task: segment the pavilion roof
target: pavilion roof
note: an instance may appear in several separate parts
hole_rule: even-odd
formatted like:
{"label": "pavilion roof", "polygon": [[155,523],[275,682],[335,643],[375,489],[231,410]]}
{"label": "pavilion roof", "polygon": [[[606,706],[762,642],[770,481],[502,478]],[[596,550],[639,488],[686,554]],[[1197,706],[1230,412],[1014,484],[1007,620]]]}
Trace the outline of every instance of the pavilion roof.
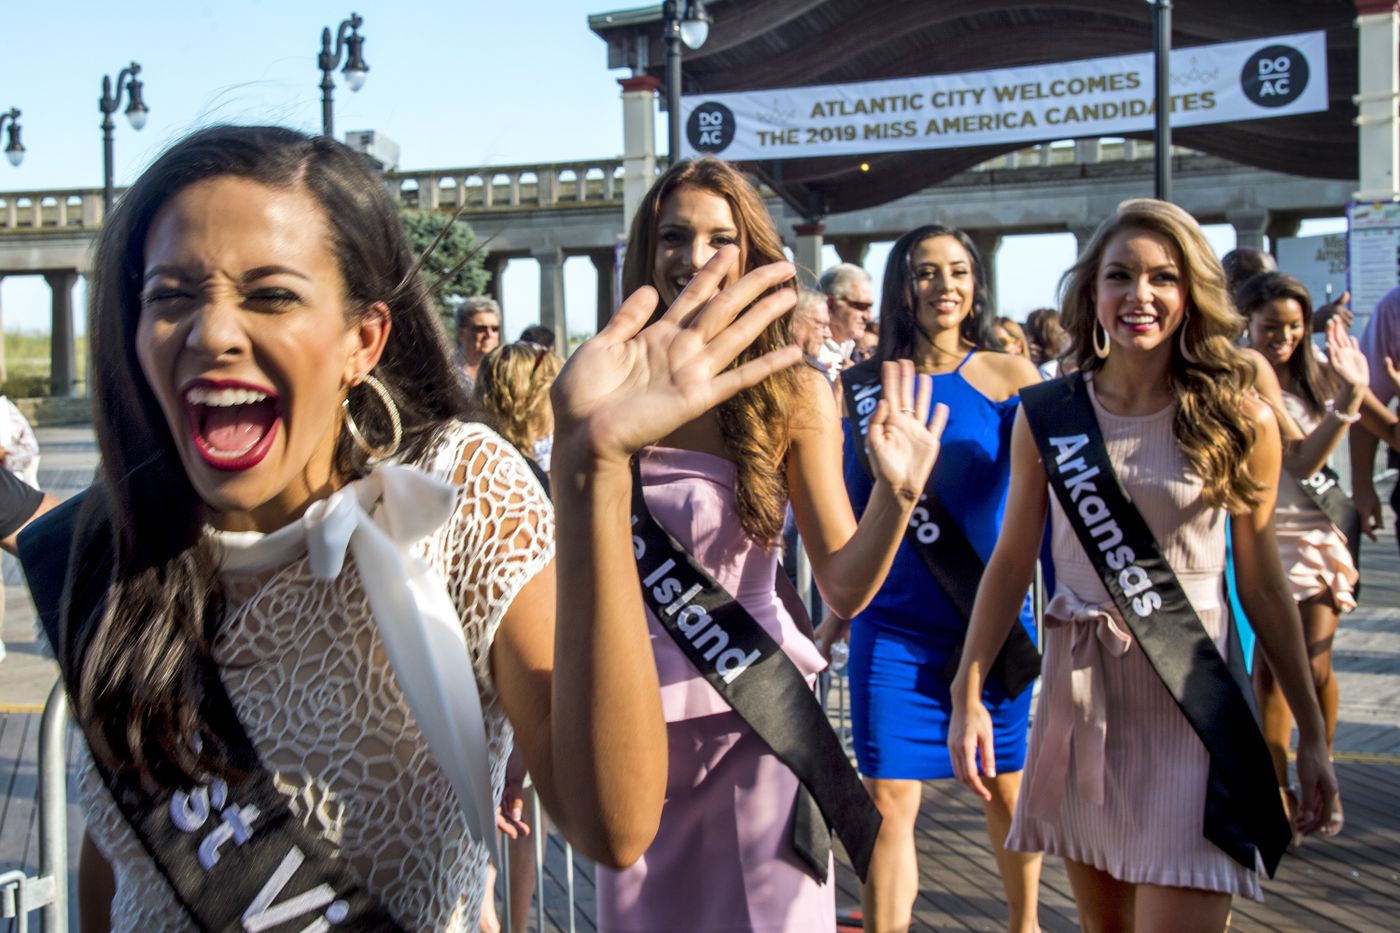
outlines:
{"label": "pavilion roof", "polygon": [[[684,52],[684,94],[713,93],[955,73],[1151,51],[1153,8],[1143,0],[727,0],[707,0],[714,20],[705,46]],[[1354,97],[1358,82],[1354,0],[1174,0],[1172,20],[1174,48],[1326,29],[1330,104],[1328,111],[1262,120],[1173,129],[1173,143],[1253,166],[1307,177],[1356,178],[1358,159]],[[834,157],[758,161],[745,164],[810,217],[855,210],[884,203],[933,185],[997,155],[1026,146],[1022,140],[1003,145]],[[608,43],[608,67],[628,67],[664,80],[665,51],[661,38],[661,5],[590,15],[589,27]]]}

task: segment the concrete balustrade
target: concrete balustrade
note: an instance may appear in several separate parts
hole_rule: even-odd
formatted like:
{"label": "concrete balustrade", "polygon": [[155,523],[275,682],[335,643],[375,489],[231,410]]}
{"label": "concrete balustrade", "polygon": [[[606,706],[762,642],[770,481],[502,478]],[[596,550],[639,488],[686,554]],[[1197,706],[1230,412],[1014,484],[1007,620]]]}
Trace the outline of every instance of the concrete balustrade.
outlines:
{"label": "concrete balustrade", "polygon": [[[991,268],[1003,236],[1069,231],[1083,242],[1122,199],[1151,194],[1153,167],[1150,142],[1092,139],[1027,147],[987,161],[933,187],[866,210],[823,217],[818,225],[764,188],[760,192],[808,276],[817,273],[823,242],[831,242],[844,260],[861,262],[871,242],[889,241],[932,218],[971,231]],[[600,327],[617,307],[619,245],[626,234],[628,198],[637,198],[664,167],[652,159],[603,159],[520,165],[454,168],[390,173],[383,178],[387,191],[398,203],[451,213],[461,208],[481,239],[494,291],[509,261],[534,261],[540,272],[540,320],[562,339],[569,333],[563,306],[563,267],[568,258],[588,257],[598,273],[596,320]],[[92,244],[103,217],[100,189],[0,192],[0,275],[45,275],[52,292],[54,346],[53,389],[60,396],[81,388],[72,348],[74,277],[90,270]],[[1204,223],[1232,223],[1242,245],[1293,234],[1303,218],[1338,215],[1356,182],[1289,176],[1248,167],[1186,149],[1174,148],[1176,201]],[[590,316],[574,314],[568,317],[586,330]]]}
{"label": "concrete balustrade", "polygon": [[566,208],[573,204],[596,206],[620,204],[623,163],[619,160],[599,160],[573,163],[517,165],[389,173],[384,176],[390,192],[400,203],[424,209],[457,209],[465,206],[467,211],[499,211]]}
{"label": "concrete balustrade", "polygon": [[[413,207],[455,211],[465,204],[467,212],[501,212],[567,209],[573,206],[610,207],[623,204],[624,162],[621,158],[572,162],[436,169],[384,174],[385,185],[396,201]],[[41,191],[0,192],[0,234],[91,231],[102,225],[102,189],[56,189]],[[1071,145],[1062,143],[1031,146],[991,159],[973,168],[972,172],[1019,170],[1079,164],[1151,160],[1153,145],[1133,140],[1080,140]],[[1174,153],[1184,156],[1196,155],[1193,151],[1176,147]]]}

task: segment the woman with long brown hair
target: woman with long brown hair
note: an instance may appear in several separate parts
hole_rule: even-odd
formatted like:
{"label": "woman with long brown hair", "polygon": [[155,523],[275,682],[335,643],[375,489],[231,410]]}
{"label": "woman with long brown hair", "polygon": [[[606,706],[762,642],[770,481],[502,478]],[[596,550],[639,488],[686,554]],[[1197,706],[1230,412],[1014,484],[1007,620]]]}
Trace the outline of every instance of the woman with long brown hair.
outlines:
{"label": "woman with long brown hair", "polygon": [[274,127],[209,127],[173,145],[134,183],[101,230],[92,292],[94,420],[102,461],[92,490],[34,527],[23,548],[32,579],[67,575],[53,639],[84,742],[78,793],[88,823],[78,881],[83,931],[281,928],[464,931],[475,926],[506,754],[514,739],[557,826],[585,854],[620,868],[636,859],[654,836],[664,794],[666,741],[628,525],[629,459],[636,450],[800,357],[786,348],[731,368],[732,356],[788,304],[762,295],[792,271],[765,268],[718,291],[724,256],[649,326],[654,295],[633,296],[560,376],[555,389],[557,512],[510,447],[486,427],[458,419],[467,402],[450,368],[439,318],[382,181],[359,155],[332,140]]}
{"label": "woman with long brown hair", "polygon": [[[840,471],[840,427],[831,388],[819,372],[801,367],[773,375],[675,430],[639,456],[647,507],[662,525],[778,644],[809,685],[825,662],[774,589],[784,509],[789,502],[824,598],[839,612],[852,616],[870,599],[888,570],[900,537],[937,454],[942,412],[929,421],[928,390],[907,366],[887,365],[888,399],[873,416],[869,450],[878,476],[868,509],[858,524],[844,496]],[[600,928],[633,931],[675,929],[805,931],[834,930],[834,898],[829,856],[805,857],[794,848],[802,787],[794,773],[701,675],[653,613],[650,620],[670,749],[667,801],[655,843],[630,870],[599,872]],[[737,255],[729,280],[744,272],[786,266],[780,240],[756,191],[733,167],[710,158],[675,164],[647,193],[633,222],[623,274],[624,289],[655,289],[662,309],[681,301],[708,263],[731,253]],[[792,343],[785,318],[771,322],[740,360]]]}
{"label": "woman with long brown hair", "polygon": [[1273,770],[1253,715],[1222,592],[1227,513],[1243,604],[1300,725],[1299,770],[1303,797],[1297,825],[1304,833],[1327,827],[1337,790],[1294,604],[1279,562],[1271,521],[1282,454],[1273,410],[1253,394],[1254,370],[1232,342],[1243,326],[1229,299],[1220,266],[1191,215],[1163,201],[1126,201],[1102,224],[1062,284],[1062,312],[1079,373],[1022,392],[1023,407],[1013,432],[1012,474],[1007,520],[979,592],[953,692],[955,712],[948,743],[959,778],[986,798],[981,774],[994,775],[994,740],[980,690],[1020,594],[1031,579],[1048,507],[1053,506],[1054,597],[1046,609],[1042,683],[1024,783],[1007,846],[1064,857],[1084,930],[1222,931],[1235,894],[1260,898],[1257,865],[1272,871],[1289,837],[1278,798],[1261,793]]}

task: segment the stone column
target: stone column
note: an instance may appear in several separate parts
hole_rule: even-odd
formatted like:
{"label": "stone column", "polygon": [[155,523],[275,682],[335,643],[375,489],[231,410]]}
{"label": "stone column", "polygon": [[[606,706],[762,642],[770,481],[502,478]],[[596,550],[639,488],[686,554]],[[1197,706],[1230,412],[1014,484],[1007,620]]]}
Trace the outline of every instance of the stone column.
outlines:
{"label": "stone column", "polygon": [[73,395],[77,374],[77,366],[72,301],[72,290],[77,278],[77,270],[61,270],[43,273],[52,291],[51,360],[51,387],[54,396],[69,397]]}
{"label": "stone column", "polygon": [[794,224],[796,239],[793,247],[794,263],[797,268],[799,283],[804,287],[816,289],[822,263],[821,257],[825,228],[823,224],[815,222]]}
{"label": "stone column", "polygon": [[831,237],[828,241],[834,246],[841,261],[863,267],[870,247],[870,240],[855,236],[841,236],[839,237]]}
{"label": "stone column", "polygon": [[624,177],[623,182],[624,213],[621,230],[627,231],[643,197],[656,178],[655,129],[655,96],[660,84],[659,79],[645,75],[619,79],[622,88],[624,149],[623,154]]}
{"label": "stone column", "polygon": [[556,348],[561,355],[567,356],[568,346],[568,332],[566,324],[563,273],[564,256],[562,249],[556,247],[531,250],[531,255],[540,265],[539,311],[541,324],[553,330],[556,336]]}
{"label": "stone column", "polygon": [[1358,200],[1385,200],[1395,197],[1400,191],[1400,123],[1397,117],[1397,102],[1400,98],[1400,4],[1392,0],[1356,0],[1358,40],[1358,93],[1353,100],[1358,106],[1359,191],[1352,196]]}
{"label": "stone column", "polygon": [[619,299],[617,293],[617,274],[619,251],[613,248],[592,250],[588,254],[597,274],[597,283],[596,332],[605,326],[619,305]]}
{"label": "stone column", "polygon": [[1269,226],[1270,215],[1267,210],[1260,208],[1245,208],[1226,212],[1226,220],[1234,227],[1236,235],[1236,248],[1250,248],[1263,250],[1265,233]]}
{"label": "stone column", "polygon": [[967,231],[980,255],[986,279],[992,299],[992,305],[995,309],[995,297],[997,292],[996,263],[996,257],[1002,238],[1000,232],[993,230]]}
{"label": "stone column", "polygon": [[502,300],[502,278],[510,258],[502,254],[488,254],[483,263],[483,267],[488,273],[490,277],[485,289],[486,294],[493,298],[500,305]]}

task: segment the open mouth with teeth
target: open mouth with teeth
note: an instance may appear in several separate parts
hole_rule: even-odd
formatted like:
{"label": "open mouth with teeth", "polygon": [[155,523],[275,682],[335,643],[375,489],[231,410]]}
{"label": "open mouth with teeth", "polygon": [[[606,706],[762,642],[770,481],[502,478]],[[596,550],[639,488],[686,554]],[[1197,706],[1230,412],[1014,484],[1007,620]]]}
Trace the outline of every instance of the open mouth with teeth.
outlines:
{"label": "open mouth with teeth", "polygon": [[271,448],[281,421],[279,399],[270,389],[236,381],[195,380],[185,386],[183,396],[187,420],[196,449],[208,464],[219,470],[236,471],[247,469],[261,462]]}
{"label": "open mouth with teeth", "polygon": [[1146,330],[1157,325],[1158,319],[1156,315],[1146,314],[1130,314],[1120,316],[1119,321],[1124,325],[1131,329],[1139,331]]}

